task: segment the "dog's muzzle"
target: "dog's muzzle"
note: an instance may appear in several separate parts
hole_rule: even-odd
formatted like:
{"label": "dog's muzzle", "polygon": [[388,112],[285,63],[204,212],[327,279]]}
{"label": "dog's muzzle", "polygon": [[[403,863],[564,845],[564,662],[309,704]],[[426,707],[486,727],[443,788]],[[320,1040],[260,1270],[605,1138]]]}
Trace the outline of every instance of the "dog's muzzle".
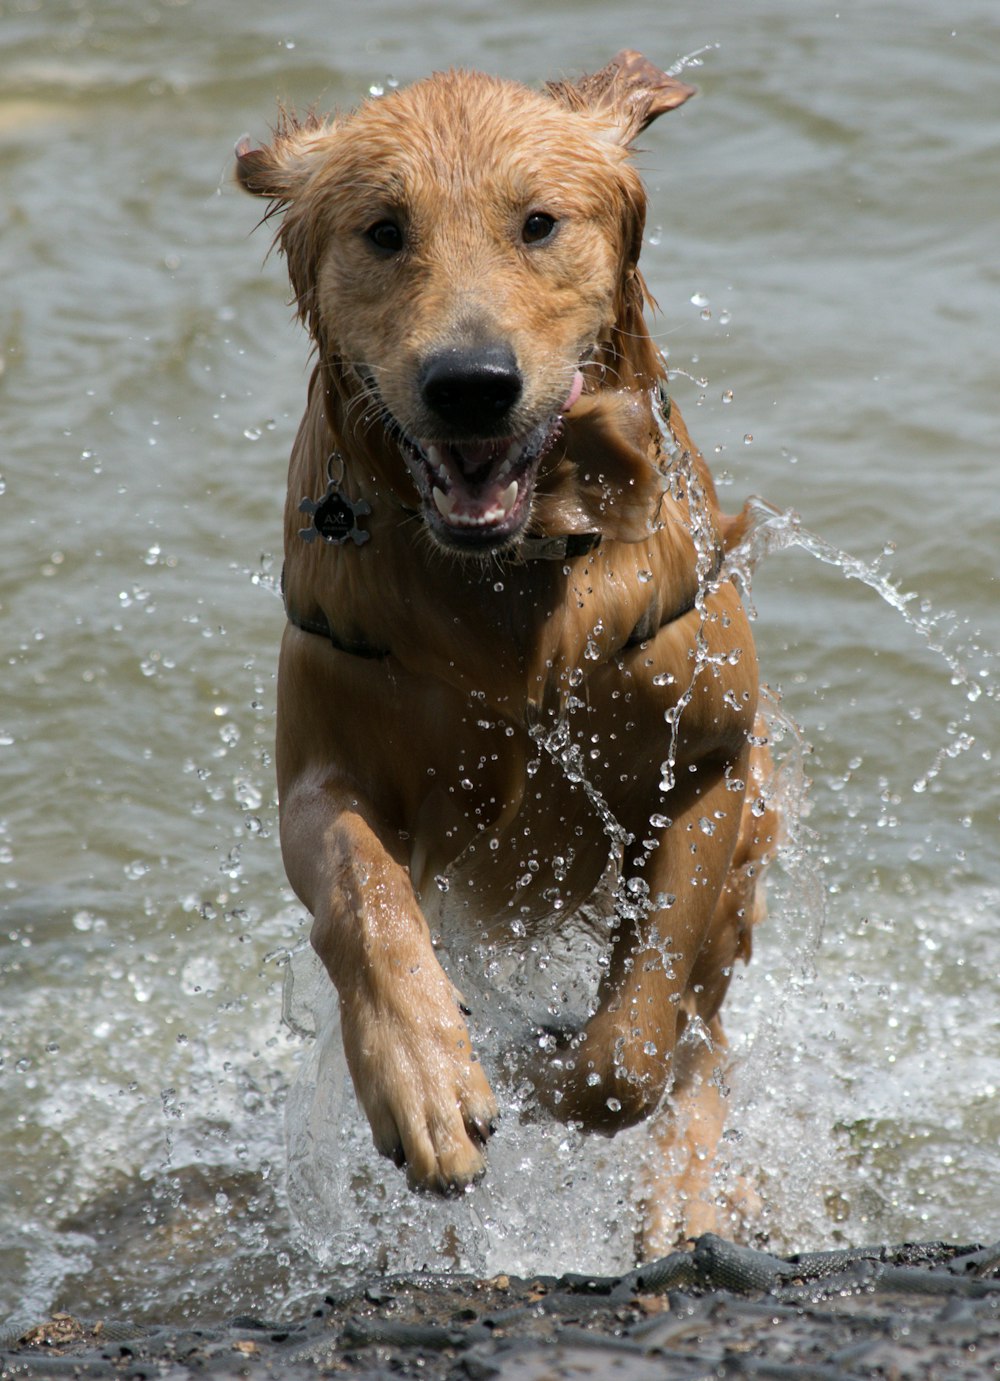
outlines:
{"label": "dog's muzzle", "polygon": [[424,502],[424,516],[431,533],[441,545],[455,549],[486,552],[511,545],[523,531],[528,521],[539,463],[561,431],[561,418],[557,415],[542,422],[524,437],[459,443],[405,440],[403,453]]}
{"label": "dog's muzzle", "polygon": [[575,369],[568,395],[561,405],[524,433],[511,428],[524,385],[514,356],[505,345],[472,350],[460,349],[439,352],[425,360],[417,382],[425,426],[439,428],[437,435],[415,436],[402,425],[381,399],[372,372],[357,369],[370,397],[380,397],[383,427],[397,442],[421,498],[422,518],[438,545],[451,550],[482,555],[516,547],[529,521],[539,465],[561,432],[563,418],[582,393],[583,375]]}

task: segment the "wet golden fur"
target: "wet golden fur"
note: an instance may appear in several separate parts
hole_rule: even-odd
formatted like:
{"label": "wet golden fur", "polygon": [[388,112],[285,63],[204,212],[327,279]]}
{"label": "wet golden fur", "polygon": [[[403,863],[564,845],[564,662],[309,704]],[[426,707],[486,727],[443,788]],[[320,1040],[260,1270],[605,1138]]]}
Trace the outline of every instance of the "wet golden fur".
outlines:
{"label": "wet golden fur", "polygon": [[[378,1150],[405,1166],[412,1186],[450,1193],[479,1177],[499,1109],[471,1046],[461,1002],[434,952],[426,916],[436,876],[447,871],[491,944],[502,946],[514,915],[545,931],[594,894],[610,862],[648,887],[649,906],[617,927],[593,1012],[580,1032],[560,1034],[557,1058],[524,1052],[525,1069],[549,1111],[605,1133],[653,1116],[663,1147],[663,1174],[650,1186],[648,1228],[652,1244],[711,1221],[701,1200],[720,1124],[721,1006],[735,959],[749,957],[757,875],[772,846],[774,815],[748,808],[766,765],[754,736],[758,693],[754,646],[739,596],[717,565],[739,525],[720,516],[711,480],[674,406],[664,438],[653,411],[665,369],[644,322],[645,290],[637,267],[646,200],[628,150],[634,135],[692,91],[629,51],[595,75],[537,92],[472,72],[441,73],[329,122],[284,116],[268,147],[238,149],[238,174],[246,189],[270,199],[299,309],[319,353],[289,471],[283,588],[290,615],[280,661],[277,752],[283,854],[290,881],[314,918],[312,941],[339,993],[346,1056]],[[472,436],[435,414],[425,385],[431,360],[474,357],[485,339],[496,358],[515,361],[502,438],[545,435],[537,472],[506,491],[519,525],[507,540],[474,548],[488,527],[475,483],[448,472],[480,528],[434,511],[431,471],[403,438],[440,438],[450,457],[491,456],[497,429]],[[303,541],[301,499],[321,500],[331,471],[343,494],[370,505],[364,544]],[[555,731],[586,768],[586,791],[538,745]],[[594,549],[552,557],[538,539],[599,534]],[[674,1054],[681,1032],[698,1016],[714,1038]],[[610,842],[593,794],[598,793],[633,842]],[[530,852],[532,886],[518,888]]]}

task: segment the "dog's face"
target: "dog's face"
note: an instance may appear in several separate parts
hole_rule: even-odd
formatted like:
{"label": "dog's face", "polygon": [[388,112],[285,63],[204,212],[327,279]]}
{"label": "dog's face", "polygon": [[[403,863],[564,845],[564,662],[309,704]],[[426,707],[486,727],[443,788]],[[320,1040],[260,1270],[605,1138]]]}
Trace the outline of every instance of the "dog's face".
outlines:
{"label": "dog's face", "polygon": [[355,432],[384,434],[388,471],[377,477],[411,505],[415,487],[425,523],[438,544],[453,550],[487,552],[512,545],[528,522],[538,470],[592,371],[614,365],[614,336],[642,291],[635,271],[645,212],[641,183],[627,161],[627,131],[607,103],[599,110],[472,73],[452,71],[367,104],[343,121],[286,126],[267,150],[240,150],[239,175],[247,189],[274,198],[285,211],[280,237],[299,305],[324,358],[348,393],[349,421]]}

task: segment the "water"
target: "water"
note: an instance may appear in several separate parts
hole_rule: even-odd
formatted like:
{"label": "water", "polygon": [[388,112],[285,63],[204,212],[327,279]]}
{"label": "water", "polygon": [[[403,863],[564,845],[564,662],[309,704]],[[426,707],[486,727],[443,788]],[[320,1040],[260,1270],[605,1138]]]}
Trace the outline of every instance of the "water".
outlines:
{"label": "water", "polygon": [[[679,403],[734,509],[751,492],[795,513],[822,544],[776,541],[752,582],[764,674],[780,693],[790,771],[812,779],[795,843],[772,885],[772,914],[727,1007],[739,1059],[727,1145],[736,1166],[766,1166],[765,1226],[773,1244],[996,1235],[999,1157],[996,910],[1000,892],[996,710],[995,324],[1000,308],[995,246],[997,30],[987,0],[836,7],[779,0],[671,12],[633,0],[622,8],[512,5],[292,5],[5,0],[0,6],[2,481],[4,683],[0,705],[0,972],[0,1313],[26,1320],[58,1306],[93,1315],[221,1317],[247,1306],[275,1315],[322,1286],[323,1214],[297,1227],[287,1206],[282,1117],[310,1045],[279,1022],[286,957],[305,932],[278,860],[271,752],[284,464],[304,398],[308,352],[287,306],[282,265],[250,231],[259,211],[229,186],[230,149],[245,130],[264,137],[277,98],[331,106],[454,61],[532,80],[593,67],[629,43],[669,64],[698,50],[700,97],[646,133],[640,162],[652,195],[644,262]],[[589,1225],[569,1266],[613,1267],[627,1252],[629,1209],[607,1142],[587,1151],[509,1134],[467,1251],[511,1263],[531,1255],[533,1223],[555,1186]],[[391,1265],[396,1198],[378,1199],[380,1167],[368,1153],[363,1243]],[[457,1248],[440,1218],[412,1248],[445,1261]],[[889,607],[889,586],[916,597]]]}

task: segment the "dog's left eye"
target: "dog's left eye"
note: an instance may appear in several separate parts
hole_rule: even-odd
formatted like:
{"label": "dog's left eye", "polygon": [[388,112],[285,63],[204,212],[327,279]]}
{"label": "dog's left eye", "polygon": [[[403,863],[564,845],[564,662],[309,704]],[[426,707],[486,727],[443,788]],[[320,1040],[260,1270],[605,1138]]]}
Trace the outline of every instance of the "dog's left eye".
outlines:
{"label": "dog's left eye", "polygon": [[391,253],[399,252],[403,247],[404,240],[402,230],[393,220],[382,220],[369,227],[366,233],[367,238],[379,249]]}
{"label": "dog's left eye", "polygon": [[554,217],[546,213],[536,212],[528,216],[522,229],[522,239],[524,243],[529,244],[537,243],[548,239],[553,233],[557,223]]}

